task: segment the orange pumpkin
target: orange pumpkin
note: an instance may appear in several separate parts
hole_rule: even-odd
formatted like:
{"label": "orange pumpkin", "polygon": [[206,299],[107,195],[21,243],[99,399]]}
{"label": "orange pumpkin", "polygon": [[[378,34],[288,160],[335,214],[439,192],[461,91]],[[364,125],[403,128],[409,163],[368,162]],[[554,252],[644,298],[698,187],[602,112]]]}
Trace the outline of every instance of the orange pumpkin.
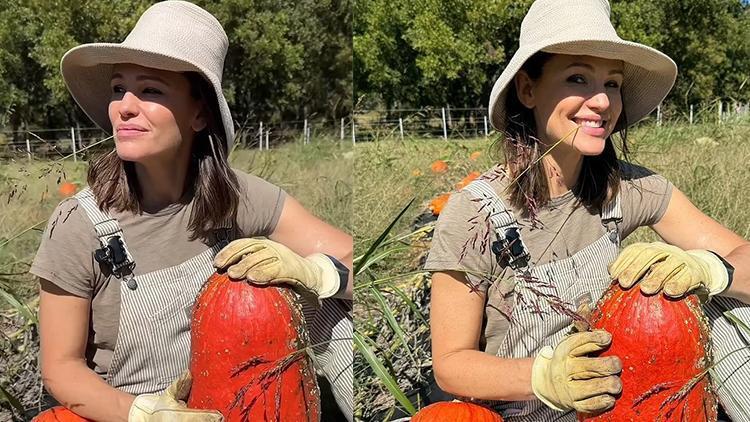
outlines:
{"label": "orange pumpkin", "polygon": [[62,406],[57,406],[44,411],[40,413],[32,419],[32,422],[89,422],[91,421],[76,414],[70,410]]}
{"label": "orange pumpkin", "polygon": [[475,161],[482,155],[481,151],[475,151],[470,154],[470,160]]}
{"label": "orange pumpkin", "polygon": [[430,204],[429,204],[428,208],[432,211],[433,215],[438,216],[444,207],[448,200],[451,194],[447,193],[439,196],[431,200]]}
{"label": "orange pumpkin", "polygon": [[65,182],[60,185],[60,186],[58,190],[59,195],[64,198],[65,198],[69,197],[73,195],[77,192],[78,188],[76,184],[69,182]]}
{"label": "orange pumpkin", "polygon": [[442,173],[448,170],[448,166],[446,162],[442,160],[435,160],[431,165],[431,171],[434,173]]}
{"label": "orange pumpkin", "polygon": [[320,417],[320,395],[311,361],[304,349],[307,345],[306,328],[301,310],[290,290],[285,287],[251,285],[245,282],[231,281],[227,275],[215,273],[207,282],[195,302],[192,319],[190,371],[194,379],[187,404],[189,408],[219,410],[224,416],[226,422],[277,420],[283,421],[318,422]]}
{"label": "orange pumpkin", "polygon": [[644,296],[637,286],[626,291],[615,282],[600,300],[591,317],[592,328],[606,330],[612,334],[612,344],[599,356],[618,356],[622,362],[622,394],[617,398],[614,408],[597,416],[578,414],[579,421],[598,422],[631,421],[688,421],[692,422],[715,421],[717,417],[717,401],[705,371],[711,364],[709,341],[709,330],[698,298],[692,294],[680,300],[671,299],[662,294]]}
{"label": "orange pumpkin", "polygon": [[455,401],[453,402],[440,402],[432,404],[422,409],[412,417],[411,422],[442,422],[446,421],[457,422],[502,422],[503,418],[498,414],[487,408],[475,404]]}
{"label": "orange pumpkin", "polygon": [[466,186],[481,175],[478,171],[474,171],[470,173],[458,183],[456,185],[456,189],[461,189]]}

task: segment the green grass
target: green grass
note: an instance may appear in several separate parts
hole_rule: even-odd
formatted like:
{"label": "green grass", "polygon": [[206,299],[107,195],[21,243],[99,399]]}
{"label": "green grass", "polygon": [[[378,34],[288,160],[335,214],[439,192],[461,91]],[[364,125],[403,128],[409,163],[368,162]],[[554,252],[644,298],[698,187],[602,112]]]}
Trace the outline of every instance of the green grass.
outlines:
{"label": "green grass", "polygon": [[[33,317],[37,311],[38,283],[27,273],[38,247],[41,234],[52,211],[60,199],[57,193],[60,183],[67,181],[85,184],[87,162],[27,160],[24,156],[16,160],[0,163],[0,277],[0,406],[7,409],[15,399],[24,407],[29,407],[38,401],[39,381],[36,366],[38,338]],[[248,150],[234,150],[230,157],[232,167],[257,175],[281,187],[315,215],[344,231],[351,232],[353,154],[351,144],[329,139],[314,139],[309,145],[289,144],[268,151]],[[11,417],[0,408],[0,421]]]}
{"label": "green grass", "polygon": [[[501,159],[501,153],[489,139],[450,140],[434,139],[407,139],[403,141],[391,138],[356,145],[354,219],[355,255],[369,261],[367,270],[358,274],[356,286],[355,322],[359,335],[368,338],[369,351],[389,373],[384,377],[359,352],[355,357],[356,414],[359,418],[380,420],[398,412],[407,413],[400,396],[422,385],[430,371],[428,309],[429,277],[419,269],[430,245],[423,232],[414,234],[415,220],[426,211],[429,200],[441,193],[453,190],[455,184],[471,171],[483,172]],[[750,208],[747,203],[750,174],[747,170],[746,157],[750,157],[750,120],[730,124],[640,126],[629,132],[630,160],[662,174],[681,190],[705,213],[745,238],[750,238]],[[381,235],[395,217],[413,197],[414,203],[388,232],[379,248],[365,259],[363,255]],[[658,240],[649,228],[639,228],[624,243]],[[445,160],[449,166],[447,173],[435,174],[430,171],[430,163],[438,159]],[[481,157],[474,162],[468,158],[473,151],[482,151]],[[399,386],[394,394],[394,382]]]}

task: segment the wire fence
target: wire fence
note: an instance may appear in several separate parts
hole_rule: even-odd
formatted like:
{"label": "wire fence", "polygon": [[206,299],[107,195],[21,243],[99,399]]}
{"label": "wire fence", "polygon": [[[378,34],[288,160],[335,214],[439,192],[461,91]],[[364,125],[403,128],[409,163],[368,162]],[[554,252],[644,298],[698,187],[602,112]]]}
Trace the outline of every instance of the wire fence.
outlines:
{"label": "wire fence", "polygon": [[[320,119],[307,119],[269,123],[259,122],[241,128],[237,133],[235,143],[238,148],[265,150],[292,142],[308,144],[321,137],[337,139],[341,142],[357,143],[381,139],[428,138],[441,139],[463,139],[487,137],[494,133],[485,108],[455,108],[446,106],[416,109],[358,110],[351,116],[335,121]],[[73,127],[56,129],[36,129],[12,131],[0,131],[0,160],[37,159],[60,159],[67,157],[72,160],[88,160],[90,156],[112,149],[114,142],[112,136],[99,128],[85,127]],[[660,106],[644,119],[643,124],[667,125],[720,124],[750,124],[750,103],[724,102],[717,100],[708,104],[692,105],[685,109],[679,109],[675,107]]]}
{"label": "wire fence", "polygon": [[[455,108],[446,106],[437,108],[378,110],[357,110],[354,116],[356,142],[368,141],[385,138],[428,138],[459,139],[486,137],[494,133],[485,108]],[[714,123],[725,124],[750,124],[750,103],[722,102],[717,100],[708,104],[691,105],[684,110],[674,107],[660,106],[644,119],[642,124],[671,125],[688,125]]]}

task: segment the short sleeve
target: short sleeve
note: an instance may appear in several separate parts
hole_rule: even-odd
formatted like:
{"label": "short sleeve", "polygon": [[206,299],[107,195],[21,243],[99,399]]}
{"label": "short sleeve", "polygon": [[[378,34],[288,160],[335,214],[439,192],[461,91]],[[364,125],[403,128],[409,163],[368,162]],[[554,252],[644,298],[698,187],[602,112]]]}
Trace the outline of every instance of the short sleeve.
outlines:
{"label": "short sleeve", "polygon": [[75,198],[69,198],[59,204],[55,209],[50,217],[46,228],[43,234],[39,248],[31,266],[30,273],[51,282],[62,289],[74,295],[90,299],[94,294],[97,277],[94,266],[93,253],[99,246],[92,224],[85,218],[83,210]]}
{"label": "short sleeve", "polygon": [[238,170],[234,170],[238,178],[241,195],[237,218],[237,222],[244,237],[261,236],[268,236],[274,231],[279,220],[287,193],[279,187],[261,178]]}
{"label": "short sleeve", "polygon": [[494,259],[491,249],[493,237],[493,231],[487,213],[480,212],[477,205],[465,191],[461,191],[452,194],[442,211],[436,224],[428,256],[424,268],[428,271],[459,271],[465,273],[468,281],[482,292],[486,292],[488,288],[501,273],[501,269]]}
{"label": "short sleeve", "polygon": [[666,178],[646,168],[628,163],[621,163],[623,177],[622,188],[623,238],[627,236],[639,227],[653,225],[659,222],[665,213],[671,197],[673,186]]}

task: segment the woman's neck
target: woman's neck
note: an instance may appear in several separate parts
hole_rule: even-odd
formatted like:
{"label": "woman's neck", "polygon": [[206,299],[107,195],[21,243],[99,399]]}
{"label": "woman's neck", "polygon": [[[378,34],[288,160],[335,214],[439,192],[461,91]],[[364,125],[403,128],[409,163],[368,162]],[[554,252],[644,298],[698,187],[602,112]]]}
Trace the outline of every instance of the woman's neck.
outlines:
{"label": "woman's neck", "polygon": [[583,160],[583,156],[575,151],[566,151],[558,146],[558,147],[548,153],[542,160],[544,167],[549,188],[550,198],[554,198],[559,197],[572,190],[578,180],[582,166]]}
{"label": "woman's neck", "polygon": [[140,200],[142,209],[147,212],[155,212],[180,201],[184,193],[189,165],[189,160],[176,160],[172,163],[168,164],[160,163],[161,164],[150,163],[135,163],[135,169],[141,192],[141,196]]}

